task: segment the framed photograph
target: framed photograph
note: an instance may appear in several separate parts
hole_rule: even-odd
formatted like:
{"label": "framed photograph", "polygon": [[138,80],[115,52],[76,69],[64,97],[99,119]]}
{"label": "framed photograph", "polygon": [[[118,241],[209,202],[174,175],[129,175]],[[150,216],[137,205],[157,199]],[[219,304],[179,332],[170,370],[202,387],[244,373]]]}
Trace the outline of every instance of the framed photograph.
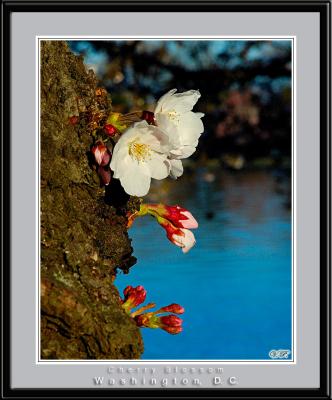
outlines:
{"label": "framed photograph", "polygon": [[4,87],[2,144],[3,170],[3,366],[2,393],[4,398],[46,397],[184,397],[188,398],[303,397],[322,399],[330,397],[330,321],[329,310],[330,288],[330,1],[253,1],[199,2],[96,1],[3,2],[3,77]]}

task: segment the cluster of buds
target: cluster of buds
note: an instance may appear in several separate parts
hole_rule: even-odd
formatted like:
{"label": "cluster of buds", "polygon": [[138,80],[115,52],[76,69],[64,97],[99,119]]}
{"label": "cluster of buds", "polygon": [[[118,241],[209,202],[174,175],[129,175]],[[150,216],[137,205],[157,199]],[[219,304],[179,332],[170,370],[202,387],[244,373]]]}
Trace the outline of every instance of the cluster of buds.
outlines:
{"label": "cluster of buds", "polygon": [[[111,179],[110,160],[111,162],[112,154],[109,149],[105,144],[103,140],[99,139],[93,147],[92,145],[91,151],[94,156],[96,164],[98,165],[97,171],[100,178],[102,184],[106,186],[110,183]],[[127,127],[127,125],[123,123],[123,118],[122,114],[118,113],[111,113],[108,117],[106,122],[103,127],[103,132],[108,138],[104,139],[106,143],[109,138],[113,138],[121,134]],[[96,92],[97,96],[99,92],[99,88]]]}
{"label": "cluster of buds", "polygon": [[172,243],[180,247],[184,253],[187,253],[196,243],[194,235],[190,229],[196,229],[198,225],[197,221],[189,211],[179,206],[172,206],[161,204],[143,204],[140,205],[140,210],[132,214],[128,215],[128,222],[127,226],[129,229],[136,217],[149,214],[153,216],[161,226],[165,229],[167,237]]}
{"label": "cluster of buds", "polygon": [[124,300],[121,299],[122,307],[134,320],[137,326],[150,328],[154,329],[159,328],[171,334],[179,334],[182,330],[182,319],[175,314],[184,314],[184,308],[178,304],[174,303],[154,311],[144,312],[157,306],[155,303],[150,303],[132,312],[132,309],[143,303],[146,298],[146,291],[143,286],[138,286],[135,288],[128,286],[124,290]]}
{"label": "cluster of buds", "polygon": [[[177,304],[174,303],[167,306],[163,307],[156,311],[149,312],[133,316],[138,327],[160,328],[171,334],[179,334],[182,330],[182,324],[183,320],[174,314],[182,314],[184,312],[184,308]],[[174,313],[172,314],[162,315],[166,313]]]}
{"label": "cluster of buds", "polygon": [[101,141],[98,141],[91,149],[91,151],[94,156],[95,161],[98,165],[97,171],[101,181],[103,185],[107,186],[110,183],[111,179],[111,171],[109,166],[111,159],[112,155],[110,151],[106,145]]}

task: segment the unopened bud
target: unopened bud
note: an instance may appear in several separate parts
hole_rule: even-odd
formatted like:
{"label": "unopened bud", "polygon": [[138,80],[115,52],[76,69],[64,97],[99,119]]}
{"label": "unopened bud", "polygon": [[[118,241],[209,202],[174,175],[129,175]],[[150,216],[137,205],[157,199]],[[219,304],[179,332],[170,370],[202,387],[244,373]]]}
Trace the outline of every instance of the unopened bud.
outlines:
{"label": "unopened bud", "polygon": [[107,135],[111,137],[115,136],[117,132],[117,129],[111,124],[107,124],[104,126],[104,130]]}
{"label": "unopened bud", "polygon": [[76,125],[78,123],[79,119],[79,117],[75,115],[71,116],[69,119],[69,123],[72,125]]}
{"label": "unopened bud", "polygon": [[154,113],[149,111],[146,111],[146,110],[142,112],[141,119],[146,121],[151,125],[155,125],[155,120]]}
{"label": "unopened bud", "polygon": [[131,309],[139,305],[145,301],[146,295],[146,291],[143,286],[140,285],[135,288],[131,287],[133,286],[128,286],[124,289],[124,293],[123,291],[125,297],[122,305],[126,312],[130,312]]}
{"label": "unopened bud", "polygon": [[109,168],[107,167],[99,166],[97,171],[100,178],[102,184],[106,186],[109,185],[109,184],[111,180],[111,172]]}
{"label": "unopened bud", "polygon": [[168,312],[176,314],[183,314],[185,310],[184,309],[181,305],[174,303],[171,304],[162,308],[158,310],[158,313],[163,313]]}
{"label": "unopened bud", "polygon": [[103,166],[107,166],[110,162],[111,158],[111,154],[109,150],[107,148],[102,142],[98,142],[95,146],[93,146],[91,150],[95,157],[95,159],[98,165]]}

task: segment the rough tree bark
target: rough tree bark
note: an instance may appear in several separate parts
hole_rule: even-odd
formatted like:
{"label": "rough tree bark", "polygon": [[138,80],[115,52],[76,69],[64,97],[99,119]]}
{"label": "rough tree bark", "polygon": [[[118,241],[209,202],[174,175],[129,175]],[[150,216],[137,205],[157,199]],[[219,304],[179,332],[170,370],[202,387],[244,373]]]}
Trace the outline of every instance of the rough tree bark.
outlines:
{"label": "rough tree bark", "polygon": [[97,81],[93,71],[87,71],[81,58],[72,54],[64,41],[43,41],[41,49],[41,243],[41,358],[46,359],[128,359],[139,358],[143,350],[141,334],[133,321],[123,310],[119,302],[119,294],[113,283],[118,267],[126,272],[137,261],[132,255],[132,249],[126,227],[126,212],[137,208],[138,199],[127,197],[115,179],[106,189],[100,187],[99,179],[89,155],[95,129],[103,124],[111,108],[110,98],[102,91],[97,91]]}

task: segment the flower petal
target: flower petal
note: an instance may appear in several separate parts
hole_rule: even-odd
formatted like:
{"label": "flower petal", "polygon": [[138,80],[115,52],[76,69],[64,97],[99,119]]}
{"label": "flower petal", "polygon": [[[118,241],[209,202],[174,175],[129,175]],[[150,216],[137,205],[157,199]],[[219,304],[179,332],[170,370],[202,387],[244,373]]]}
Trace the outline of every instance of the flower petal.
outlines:
{"label": "flower petal", "polygon": [[182,148],[183,147],[179,147],[175,149],[172,149],[169,153],[169,158],[172,159],[181,159],[183,153]]}
{"label": "flower petal", "polygon": [[201,134],[204,130],[204,126],[202,120],[195,114],[197,113],[189,112],[182,115],[181,116],[178,127],[177,128],[180,136],[181,144],[184,145],[191,145],[198,140]]}
{"label": "flower petal", "polygon": [[175,148],[181,144],[179,132],[178,133],[177,127],[167,115],[168,114],[157,114],[156,117],[156,121],[159,128],[167,135],[169,143],[169,147]]}
{"label": "flower petal", "polygon": [[177,90],[178,89],[171,89],[170,91],[165,94],[158,100],[157,105],[155,110],[155,114],[161,112],[161,109],[162,111],[164,104],[168,102],[171,97]]}
{"label": "flower petal", "polygon": [[183,253],[186,253],[195,245],[196,241],[194,235],[190,230],[186,229],[181,229],[181,231],[185,234],[182,236],[174,234],[172,238],[175,240],[172,242],[182,248]]}
{"label": "flower petal", "polygon": [[110,167],[114,172],[114,176],[115,178],[119,178],[122,176],[127,174],[128,169],[130,169],[134,171],[137,166],[137,164],[129,155],[127,149],[125,152],[121,149],[112,159],[111,162]]}
{"label": "flower petal", "polygon": [[174,109],[175,111],[183,113],[192,110],[194,106],[197,102],[200,97],[201,96],[199,91],[197,90],[191,90],[181,93],[174,94],[171,99],[170,103],[170,107]]}
{"label": "flower petal", "polygon": [[196,147],[190,146],[182,146],[175,150],[173,150],[171,151],[169,157],[172,159],[178,159],[178,160],[187,158],[191,156],[196,150]]}
{"label": "flower petal", "polygon": [[186,210],[181,212],[186,218],[187,219],[183,219],[179,222],[181,222],[183,227],[187,229],[194,229],[198,228],[198,223],[197,221],[189,211]]}
{"label": "flower petal", "polygon": [[181,113],[186,112],[191,110],[198,100],[201,95],[198,90],[191,90],[181,93],[175,94],[176,90],[177,89],[173,89],[167,93],[159,99],[155,110],[155,114],[162,112],[172,111],[176,111],[177,113]]}
{"label": "flower petal", "polygon": [[139,197],[144,196],[148,193],[150,186],[151,181],[151,177],[141,173],[140,174],[138,169],[136,172],[129,170],[127,174],[123,175],[120,179],[121,184],[127,194]]}
{"label": "flower petal", "polygon": [[150,124],[148,131],[145,135],[142,135],[142,142],[149,145],[151,149],[155,151],[164,153],[168,151],[169,149],[169,138],[167,134],[162,130],[158,127],[151,125]]}
{"label": "flower petal", "polygon": [[149,169],[151,177],[160,180],[165,178],[169,175],[171,166],[169,161],[167,160],[166,155],[162,155],[155,152],[151,159],[147,161],[147,165]]}
{"label": "flower petal", "polygon": [[183,168],[182,161],[180,160],[170,160],[171,169],[170,172],[170,177],[174,178],[172,179],[176,179],[179,177],[183,174]]}

